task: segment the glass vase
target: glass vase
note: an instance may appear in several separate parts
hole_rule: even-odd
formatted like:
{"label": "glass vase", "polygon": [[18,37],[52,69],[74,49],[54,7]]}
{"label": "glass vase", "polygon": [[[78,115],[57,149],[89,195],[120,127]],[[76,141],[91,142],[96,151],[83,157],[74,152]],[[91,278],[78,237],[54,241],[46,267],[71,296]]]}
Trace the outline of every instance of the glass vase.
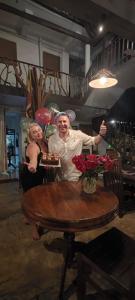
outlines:
{"label": "glass vase", "polygon": [[96,189],[97,181],[95,177],[84,177],[82,181],[82,188],[83,192],[87,193],[88,194],[92,194],[96,192]]}

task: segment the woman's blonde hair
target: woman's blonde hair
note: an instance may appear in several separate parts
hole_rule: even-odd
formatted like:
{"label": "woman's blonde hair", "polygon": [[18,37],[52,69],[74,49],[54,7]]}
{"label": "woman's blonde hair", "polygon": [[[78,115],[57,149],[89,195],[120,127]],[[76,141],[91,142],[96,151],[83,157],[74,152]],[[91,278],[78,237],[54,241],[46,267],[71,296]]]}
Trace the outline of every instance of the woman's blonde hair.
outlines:
{"label": "woman's blonde hair", "polygon": [[34,122],[32,123],[30,123],[29,127],[28,125],[27,134],[27,139],[28,143],[33,142],[33,140],[31,134],[31,130],[33,127],[37,127],[41,128],[42,131],[42,128],[41,127],[38,123]]}

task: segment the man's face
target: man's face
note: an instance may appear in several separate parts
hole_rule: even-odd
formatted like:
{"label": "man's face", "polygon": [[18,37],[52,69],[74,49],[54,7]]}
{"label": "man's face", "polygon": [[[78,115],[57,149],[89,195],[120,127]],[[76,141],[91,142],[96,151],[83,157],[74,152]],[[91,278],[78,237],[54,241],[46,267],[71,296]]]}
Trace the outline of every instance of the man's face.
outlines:
{"label": "man's face", "polygon": [[59,116],[57,122],[57,129],[58,129],[60,133],[67,133],[70,126],[69,118],[66,116]]}

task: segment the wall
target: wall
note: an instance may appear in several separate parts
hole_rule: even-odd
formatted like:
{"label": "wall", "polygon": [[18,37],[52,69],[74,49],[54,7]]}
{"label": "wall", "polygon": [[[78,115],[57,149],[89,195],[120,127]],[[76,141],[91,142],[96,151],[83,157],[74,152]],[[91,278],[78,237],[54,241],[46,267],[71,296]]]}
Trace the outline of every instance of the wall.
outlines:
{"label": "wall", "polygon": [[[0,30],[0,37],[15,42],[17,46],[17,59],[28,63],[31,64],[43,66],[43,51],[59,56],[60,56],[60,71],[69,74],[69,56],[67,52],[61,47],[47,42],[44,40],[32,37],[28,37],[27,39],[14,33],[14,34],[9,32]],[[9,80],[14,87],[16,84],[13,67],[11,66],[10,65],[9,71],[11,71],[10,75]],[[25,83],[26,83],[26,71],[23,65],[21,65],[23,74],[22,73],[22,77]],[[65,77],[66,76],[62,75],[62,81],[63,87],[67,89]],[[46,89],[48,92],[49,88],[50,78],[48,78],[46,84]],[[1,63],[0,67],[0,71],[5,67]],[[6,71],[2,74],[3,78],[6,78]],[[56,82],[56,88],[58,94],[58,86]],[[54,80],[54,77],[52,77],[52,80]]]}
{"label": "wall", "polygon": [[0,30],[0,37],[1,37],[8,40],[13,41],[16,43],[17,47],[17,59],[20,60],[33,64],[35,64],[39,65],[39,59],[38,46],[38,42],[32,38],[28,40],[28,39],[20,37],[15,34],[13,34],[7,31],[8,32]]}
{"label": "wall", "polygon": [[[43,52],[47,52],[54,55],[59,56],[60,56],[60,71],[64,73],[69,74],[69,54],[60,47],[51,44],[40,39],[39,42],[39,51],[40,61],[40,65],[43,66]],[[62,85],[64,89],[68,91],[69,89],[67,86],[66,80],[66,76],[63,74],[61,74]],[[46,82],[47,87],[46,87],[48,91],[49,89],[50,79],[51,77],[52,83],[55,79],[55,78],[51,76],[47,80],[47,84]],[[55,81],[56,87],[56,94],[59,94],[59,89],[57,80]],[[61,94],[64,95],[64,93]]]}

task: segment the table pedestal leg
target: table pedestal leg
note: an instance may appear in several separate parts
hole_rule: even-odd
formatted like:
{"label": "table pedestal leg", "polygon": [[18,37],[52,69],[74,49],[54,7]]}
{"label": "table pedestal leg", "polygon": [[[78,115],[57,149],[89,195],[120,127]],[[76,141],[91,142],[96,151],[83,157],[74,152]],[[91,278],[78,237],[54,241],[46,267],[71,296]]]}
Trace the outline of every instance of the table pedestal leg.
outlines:
{"label": "table pedestal leg", "polygon": [[64,233],[64,240],[65,240],[67,245],[66,246],[66,252],[64,256],[65,262],[64,260],[64,264],[62,272],[60,288],[59,296],[59,300],[64,300],[64,286],[66,277],[66,273],[67,269],[71,264],[74,256],[74,246],[73,248],[75,235],[74,233],[66,233],[68,232]]}
{"label": "table pedestal leg", "polygon": [[52,243],[50,244],[44,243],[45,247],[50,251],[56,251],[63,254],[64,258],[64,263],[62,271],[60,286],[60,290],[58,298],[60,300],[64,300],[69,299],[69,298],[74,292],[76,288],[76,279],[70,284],[66,290],[64,290],[64,288],[66,277],[67,268],[73,267],[74,260],[75,256],[76,253],[81,251],[82,252],[86,244],[83,242],[75,241],[75,233],[67,232],[65,232],[64,235],[64,239],[57,239]]}

